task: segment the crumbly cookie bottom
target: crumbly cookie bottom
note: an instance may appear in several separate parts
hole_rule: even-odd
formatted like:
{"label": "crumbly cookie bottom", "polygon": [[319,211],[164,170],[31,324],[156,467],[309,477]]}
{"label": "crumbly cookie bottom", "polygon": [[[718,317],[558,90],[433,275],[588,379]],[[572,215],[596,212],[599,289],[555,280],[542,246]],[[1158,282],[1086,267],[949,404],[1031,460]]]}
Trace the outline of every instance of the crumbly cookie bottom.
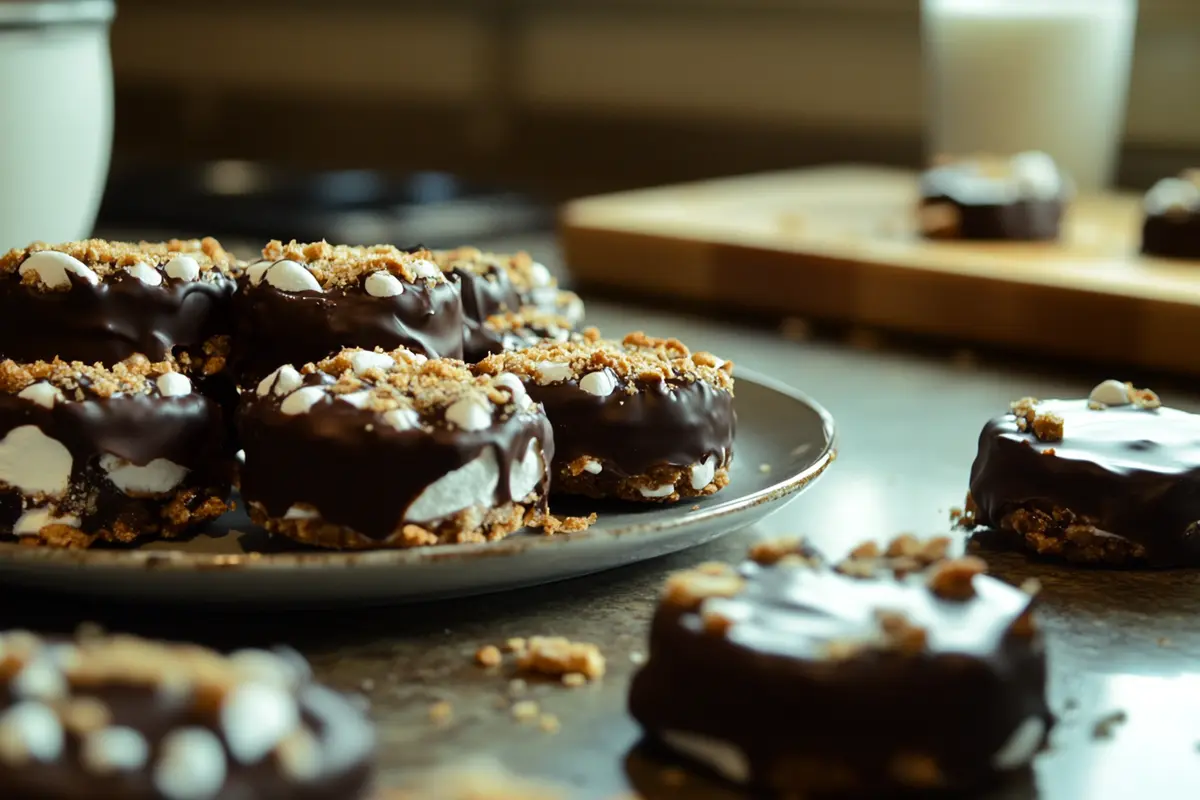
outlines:
{"label": "crumbly cookie bottom", "polygon": [[[673,503],[683,499],[712,495],[729,484],[729,466],[715,469],[712,480],[698,490],[692,486],[692,468],[669,465],[661,465],[639,475],[620,477],[600,460],[601,472],[593,474],[575,462],[561,467],[551,482],[551,495],[578,495],[596,499],[617,499],[642,503]],[[673,487],[669,493],[663,494],[667,486]],[[587,459],[591,463],[597,460]]]}
{"label": "crumbly cookie bottom", "polygon": [[1099,529],[1086,518],[1077,515],[1068,509],[1056,507],[1050,512],[1026,508],[1016,509],[1000,519],[999,529],[1014,536],[1022,547],[1041,556],[1059,558],[1075,563],[1116,566],[1132,566],[1141,564],[1146,559],[1146,550],[1143,545]]}

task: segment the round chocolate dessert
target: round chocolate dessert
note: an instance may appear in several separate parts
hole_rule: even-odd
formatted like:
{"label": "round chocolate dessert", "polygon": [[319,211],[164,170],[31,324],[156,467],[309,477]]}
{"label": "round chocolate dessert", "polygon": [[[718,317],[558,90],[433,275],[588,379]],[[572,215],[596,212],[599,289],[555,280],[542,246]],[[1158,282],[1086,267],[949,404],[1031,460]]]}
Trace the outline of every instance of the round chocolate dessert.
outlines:
{"label": "round chocolate dessert", "polygon": [[1072,192],[1070,183],[1047,154],[1027,151],[1006,159],[983,158],[943,159],[921,175],[918,218],[921,235],[931,239],[1042,241],[1058,239],[1064,210]]}
{"label": "round chocolate dessert", "polygon": [[139,353],[158,363],[174,356],[189,374],[212,374],[223,370],[232,325],[231,306],[238,264],[215,239],[136,244],[91,240],[54,245],[36,243],[0,256],[0,357],[22,362],[63,360],[112,365]]}
{"label": "round chocolate dessert", "polygon": [[462,305],[457,287],[447,280],[426,251],[409,253],[385,244],[369,247],[334,246],[324,242],[305,244],[272,242],[263,249],[263,259],[247,267],[234,300],[235,322],[233,365],[244,389],[282,364],[303,364],[331,356],[345,347],[385,348],[403,347],[430,357],[461,357],[463,329]]}
{"label": "round chocolate dessert", "polygon": [[[628,707],[650,739],[760,796],[893,796],[889,793],[975,789],[1026,767],[1045,742],[1052,719],[1045,699],[1046,665],[1043,643],[1031,617],[1031,595],[980,573],[985,566],[978,558],[944,559],[945,542],[894,541],[894,558],[867,551],[831,571],[801,547],[781,557],[778,549],[768,549],[763,564],[750,562],[739,570],[718,563],[672,576],[651,626],[649,660],[632,682]],[[938,556],[919,565],[926,550],[939,550]]]}
{"label": "round chocolate dessert", "polygon": [[302,657],[289,651],[241,650],[226,657],[200,646],[151,642],[131,636],[81,633],[73,640],[44,639],[22,630],[0,634],[0,796],[28,800],[75,800],[82,797],[121,800],[351,800],[365,796],[375,748],[374,730],[367,718],[349,699],[315,683]]}
{"label": "round chocolate dessert", "polygon": [[553,492],[659,503],[714,493],[726,485],[732,460],[735,423],[732,364],[705,352],[692,353],[675,339],[656,339],[635,332],[619,342],[602,339],[594,328],[563,341],[544,341],[527,349],[491,355],[474,368],[482,375],[516,374],[525,384],[530,396],[544,407],[554,429],[555,451]]}
{"label": "round chocolate dessert", "polygon": [[460,361],[430,360],[402,349],[387,352],[351,349],[301,370],[285,365],[263,379],[242,408],[239,424],[245,456],[240,488],[255,523],[303,543],[335,548],[394,548],[447,543],[477,542],[501,538],[544,516],[553,440],[549,422],[514,375],[474,376]]}
{"label": "round chocolate dessert", "polygon": [[232,455],[224,414],[217,403],[193,389],[192,381],[169,363],[155,363],[138,355],[109,369],[59,361],[22,364],[11,361],[0,362],[0,532],[26,542],[69,547],[86,547],[96,542],[127,543],[152,535],[176,536],[225,513],[231,478]]}
{"label": "round chocolate dessert", "polygon": [[1143,254],[1171,258],[1200,260],[1200,170],[1189,170],[1180,177],[1160,180],[1147,194],[1144,201],[1145,217],[1143,226],[1142,249]]}

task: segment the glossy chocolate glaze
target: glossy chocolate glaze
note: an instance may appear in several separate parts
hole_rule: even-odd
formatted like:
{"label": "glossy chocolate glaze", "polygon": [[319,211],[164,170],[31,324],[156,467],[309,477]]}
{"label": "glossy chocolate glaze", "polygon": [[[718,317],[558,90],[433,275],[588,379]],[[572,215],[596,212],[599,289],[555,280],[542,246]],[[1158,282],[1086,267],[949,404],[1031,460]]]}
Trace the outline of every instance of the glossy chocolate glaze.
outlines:
{"label": "glossy chocolate glaze", "polygon": [[533,380],[526,384],[530,397],[543,404],[554,430],[556,470],[584,456],[605,460],[604,471],[614,478],[637,476],[659,465],[690,467],[712,454],[719,459],[718,466],[727,466],[731,460],[736,421],[732,394],[702,382],[661,382],[635,381],[636,392],[628,395],[620,386],[608,397],[598,397],[581,390],[576,379],[542,386]]}
{"label": "glossy chocolate glaze", "polygon": [[492,264],[484,274],[457,266],[449,274],[452,281],[457,281],[462,300],[463,320],[463,359],[473,363],[491,353],[500,352],[503,348],[501,335],[485,326],[483,322],[494,315],[518,311],[521,306],[521,299],[504,268]]}
{"label": "glossy chocolate glaze", "polygon": [[1065,185],[1055,195],[1023,190],[1014,178],[981,174],[973,161],[934,167],[923,174],[920,183],[921,205],[951,204],[957,212],[959,219],[957,230],[946,234],[945,238],[971,240],[1045,241],[1057,239],[1066,205],[1068,190]]}
{"label": "glossy chocolate glaze", "polygon": [[[897,788],[888,766],[900,752],[933,757],[948,787],[975,786],[995,777],[992,760],[1022,723],[1033,716],[1049,726],[1051,718],[1044,696],[1046,668],[1040,637],[1012,629],[1032,601],[1024,592],[985,576],[975,576],[976,597],[963,602],[934,597],[919,575],[906,580],[858,580],[824,569],[748,566],[742,572],[748,579],[743,593],[731,600],[709,599],[702,608],[736,621],[724,634],[706,631],[700,613],[663,603],[652,622],[649,661],[632,682],[629,709],[651,738],[663,730],[691,733],[734,745],[746,756],[750,785],[779,792],[809,789],[801,764],[820,770],[848,770],[863,793]],[[838,660],[824,655],[831,644],[869,640],[878,629],[876,610],[901,612],[911,624],[926,629],[927,649],[914,654],[868,648]]]}
{"label": "glossy chocolate glaze", "polygon": [[[280,399],[270,396],[263,398],[251,397],[240,412],[239,427],[246,460],[241,472],[241,492],[246,501],[262,503],[272,517],[282,517],[294,503],[314,505],[326,522],[348,527],[368,537],[382,539],[394,532],[411,504],[438,478],[473,461],[487,448],[495,448],[501,475],[494,496],[495,506],[523,499],[510,497],[509,480],[512,464],[524,456],[531,440],[540,440],[547,464],[553,459],[554,445],[549,423],[542,414],[509,414],[482,431],[469,431],[449,428],[439,419],[423,418],[424,423],[435,423],[432,429],[395,430],[375,413],[326,397],[305,414],[287,415],[279,411]],[[304,385],[315,385],[330,379],[323,375],[309,375]]]}
{"label": "glossy chocolate glaze", "polygon": [[284,363],[299,365],[320,360],[347,347],[395,349],[402,346],[427,357],[462,357],[463,315],[458,287],[449,281],[433,285],[404,283],[404,293],[393,297],[372,297],[361,286],[323,291],[282,292],[264,281],[255,287],[244,277],[234,298],[235,332],[231,361],[242,386],[251,385]]}
{"label": "glossy chocolate glaze", "polygon": [[73,286],[67,291],[44,291],[21,283],[15,271],[0,282],[0,357],[22,362],[59,359],[112,365],[138,352],[157,362],[183,348],[199,353],[202,344],[211,337],[232,331],[231,305],[235,281],[213,270],[197,281],[180,281],[164,275],[160,286],[150,286],[129,274],[113,275],[94,286],[78,276],[68,275]]}
{"label": "glossy chocolate glaze", "polygon": [[1200,209],[1167,213],[1147,214],[1143,223],[1142,253],[1149,255],[1171,258],[1200,260]]}
{"label": "glossy chocolate glaze", "polygon": [[1058,506],[1090,521],[1097,529],[1144,545],[1149,562],[1200,564],[1200,533],[1194,529],[1200,518],[1200,416],[1171,408],[1145,409],[1130,405],[1091,410],[1086,400],[1052,400],[1039,403],[1036,411],[1054,413],[1063,417],[1063,441],[1042,442],[1018,429],[1015,416],[1008,414],[987,422],[980,436],[977,456],[971,469],[970,492],[976,506],[975,523],[994,528],[1011,510],[1034,509],[1050,513]]}

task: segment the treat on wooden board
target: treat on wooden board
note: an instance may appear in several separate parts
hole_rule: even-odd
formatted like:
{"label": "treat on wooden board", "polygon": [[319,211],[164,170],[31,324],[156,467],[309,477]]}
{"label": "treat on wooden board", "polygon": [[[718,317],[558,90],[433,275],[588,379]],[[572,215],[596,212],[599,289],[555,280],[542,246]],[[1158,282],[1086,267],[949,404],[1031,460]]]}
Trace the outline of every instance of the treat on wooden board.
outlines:
{"label": "treat on wooden board", "polygon": [[920,181],[921,198],[918,208],[918,224],[921,234],[927,238],[936,239],[1034,241],[1058,239],[1064,210],[1071,195],[1071,184],[1048,155],[1038,152],[1024,152],[1005,159],[982,157],[941,159],[922,174]]}
{"label": "treat on wooden board", "polygon": [[544,515],[554,440],[549,422],[515,375],[474,376],[461,361],[431,360],[403,349],[386,352],[347,348],[336,356],[298,369],[287,364],[264,378],[255,389],[247,390],[238,423],[245,455],[240,488],[255,523],[303,543],[336,548],[393,548],[499,539]]}
{"label": "treat on wooden board", "polygon": [[389,245],[365,247],[334,246],[324,242],[310,244],[271,242],[262,250],[262,259],[246,267],[234,299],[235,331],[232,362],[243,388],[252,386],[281,364],[301,365],[333,355],[345,347],[392,348],[403,347],[430,357],[458,357],[462,355],[463,317],[458,288],[446,279],[427,251],[405,252]]}
{"label": "treat on wooden board", "polygon": [[503,254],[485,253],[473,247],[462,247],[452,250],[434,252],[433,258],[448,276],[459,282],[462,297],[464,321],[464,359],[475,362],[489,354],[505,349],[503,341],[488,323],[489,318],[516,313],[532,316],[540,314],[559,318],[553,323],[570,331],[582,322],[584,314],[583,302],[573,293],[560,290],[555,279],[544,265],[533,260],[527,253]]}
{"label": "treat on wooden board", "polygon": [[200,646],[154,642],[131,636],[82,631],[73,638],[44,638],[25,631],[0,632],[0,797],[30,800],[65,800],[70,797],[115,800],[352,800],[365,797],[374,759],[375,731],[366,716],[350,699],[314,682],[304,658],[288,650],[240,650],[226,656]]}
{"label": "treat on wooden board", "polygon": [[210,375],[222,371],[232,327],[231,306],[239,266],[214,238],[160,243],[121,243],[96,239],[53,245],[38,243],[0,255],[0,357],[22,362],[64,360],[111,366],[138,353],[157,363],[175,357],[190,375]]}
{"label": "treat on wooden board", "polygon": [[128,543],[151,535],[176,536],[226,512],[234,452],[227,438],[228,427],[221,406],[193,388],[192,380],[171,363],[152,363],[142,356],[135,356],[108,369],[74,362],[0,362],[0,531],[23,542],[82,548],[97,542]]}
{"label": "treat on wooden board", "polygon": [[1144,211],[1145,215],[1142,234],[1142,252],[1147,255],[1171,258],[1200,260],[1200,170],[1188,170],[1177,178],[1165,178],[1156,183],[1144,197]]}
{"label": "treat on wooden board", "polygon": [[671,577],[651,627],[649,660],[632,682],[629,707],[650,739],[736,783],[779,796],[810,796],[829,791],[871,796],[894,791],[953,790],[980,787],[1026,767],[1045,742],[1052,719],[1045,698],[1046,664],[1042,642],[1031,615],[1031,595],[980,573],[986,565],[977,558],[926,560],[927,567],[908,570],[924,551],[946,549],[911,537],[896,540],[886,553],[866,547],[852,561],[870,562],[873,570],[830,570],[802,543],[783,556],[769,548],[765,565],[750,561],[739,569],[713,563]]}
{"label": "treat on wooden board", "polygon": [[735,427],[733,365],[705,352],[692,353],[679,340],[651,338],[642,333],[631,333],[621,341],[603,340],[594,328],[563,342],[545,341],[526,349],[496,354],[482,360],[474,369],[481,374],[513,373],[524,381],[530,397],[544,407],[554,429],[555,451],[552,492],[659,503],[712,494],[727,485]]}
{"label": "treat on wooden board", "polygon": [[990,420],[983,429],[972,469],[964,525],[997,529],[1005,540],[1039,554],[1078,562],[1116,566],[1200,565],[1200,415],[1163,407],[1155,393],[1112,378],[1097,385],[1087,399],[1042,401],[1026,397],[1011,404],[1009,413]]}

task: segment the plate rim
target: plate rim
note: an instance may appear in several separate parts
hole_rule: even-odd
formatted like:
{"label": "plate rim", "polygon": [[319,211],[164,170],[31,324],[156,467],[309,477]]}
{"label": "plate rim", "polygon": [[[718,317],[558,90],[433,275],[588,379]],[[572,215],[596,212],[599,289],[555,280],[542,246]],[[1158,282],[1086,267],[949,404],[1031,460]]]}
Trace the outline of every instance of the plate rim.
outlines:
{"label": "plate rim", "polygon": [[312,551],[228,554],[191,552],[182,550],[100,550],[27,547],[6,541],[0,549],[0,566],[83,567],[108,571],[174,571],[310,569],[335,569],[381,567],[519,555],[534,549],[541,550],[587,542],[593,543],[652,533],[662,533],[705,523],[796,494],[818,478],[837,459],[838,429],[832,414],[807,393],[754,370],[739,368],[734,379],[758,385],[802,403],[819,416],[827,443],[810,465],[797,473],[747,495],[657,522],[634,522],[615,529],[603,528],[550,536],[510,536],[500,541],[412,548],[353,551]]}

